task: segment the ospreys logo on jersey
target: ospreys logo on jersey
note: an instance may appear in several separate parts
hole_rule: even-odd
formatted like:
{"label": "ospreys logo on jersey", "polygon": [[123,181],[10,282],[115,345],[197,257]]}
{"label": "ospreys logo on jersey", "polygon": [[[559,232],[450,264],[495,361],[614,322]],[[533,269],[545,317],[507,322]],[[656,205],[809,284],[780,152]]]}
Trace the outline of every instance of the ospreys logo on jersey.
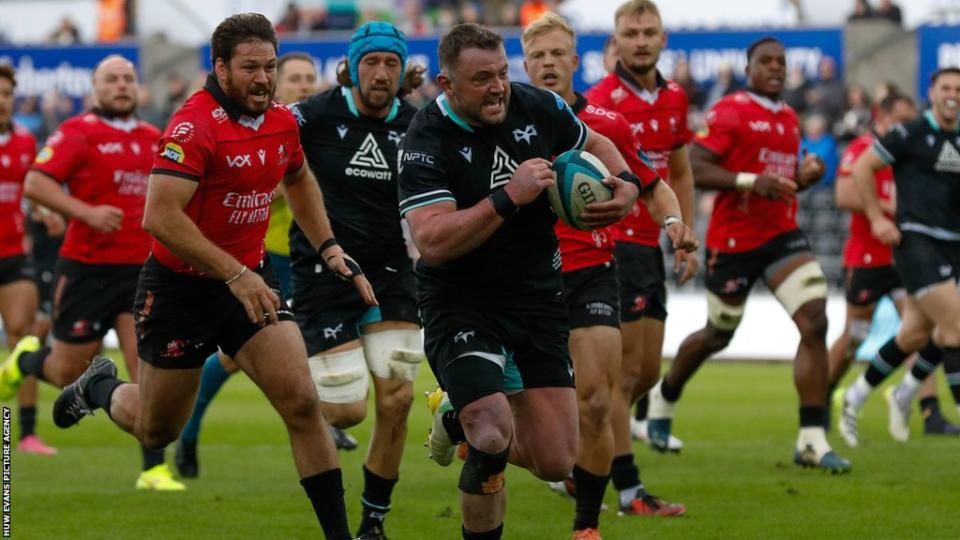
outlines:
{"label": "ospreys logo on jersey", "polygon": [[386,160],[373,134],[368,133],[360,147],[350,160],[349,164],[355,166],[345,168],[345,175],[350,176],[383,180],[389,180],[393,177]]}
{"label": "ospreys logo on jersey", "polygon": [[960,173],[960,152],[948,141],[944,142],[933,169],[939,172]]}
{"label": "ospreys logo on jersey", "polygon": [[500,186],[507,184],[518,167],[517,163],[498,145],[495,150],[493,158],[493,166],[490,178],[490,187],[491,191]]}

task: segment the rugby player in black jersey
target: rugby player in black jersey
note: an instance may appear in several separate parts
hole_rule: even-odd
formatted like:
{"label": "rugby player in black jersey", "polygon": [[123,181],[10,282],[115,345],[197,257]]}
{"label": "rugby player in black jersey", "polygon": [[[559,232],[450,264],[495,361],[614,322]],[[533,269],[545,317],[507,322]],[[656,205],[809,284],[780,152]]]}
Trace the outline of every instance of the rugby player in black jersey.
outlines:
{"label": "rugby player in black jersey", "polygon": [[[942,362],[955,400],[960,404],[960,296],[956,285],[960,274],[960,215],[957,211],[960,195],[960,68],[950,67],[934,72],[929,93],[931,108],[917,119],[895,126],[858,159],[853,168],[853,177],[859,189],[873,235],[885,244],[894,245],[894,263],[908,294],[900,335],[913,333],[918,329],[931,335],[931,339],[902,383],[887,393],[890,416],[889,431],[895,439],[902,441],[909,437],[909,406],[921,382]],[[845,429],[855,432],[858,413],[871,390],[915,351],[901,349],[895,336],[881,348],[883,370],[876,362],[845,392],[842,420]],[[873,174],[887,165],[892,166],[897,195],[895,220],[884,215],[878,200]]]}
{"label": "rugby player in black jersey", "polygon": [[406,66],[407,46],[404,34],[387,22],[372,22],[362,25],[351,38],[347,57],[338,74],[338,86],[291,107],[298,121],[305,154],[318,179],[336,240],[353,254],[374,287],[380,305],[370,307],[351,285],[331,273],[296,223],[290,230],[295,316],[306,341],[311,372],[327,420],[341,429],[358,424],[367,415],[367,391],[372,379],[375,397],[375,421],[364,466],[363,517],[357,536],[366,539],[384,539],[383,521],[391,506],[391,494],[398,478],[414,384],[423,353],[412,265],[401,230],[397,191],[397,154],[408,125],[417,110],[398,97],[399,92],[408,92],[422,81],[423,67]]}

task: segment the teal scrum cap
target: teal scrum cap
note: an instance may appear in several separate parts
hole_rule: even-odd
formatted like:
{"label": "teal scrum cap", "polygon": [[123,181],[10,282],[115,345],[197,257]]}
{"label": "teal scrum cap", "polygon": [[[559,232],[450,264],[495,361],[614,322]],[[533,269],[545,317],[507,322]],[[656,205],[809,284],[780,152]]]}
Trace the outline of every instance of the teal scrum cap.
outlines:
{"label": "teal scrum cap", "polygon": [[408,54],[407,43],[403,32],[390,23],[381,21],[372,21],[364,24],[355,32],[351,38],[348,49],[349,72],[351,81],[356,88],[360,87],[358,67],[362,58],[367,54],[373,52],[390,52],[398,55],[401,65],[401,70],[405,66]]}

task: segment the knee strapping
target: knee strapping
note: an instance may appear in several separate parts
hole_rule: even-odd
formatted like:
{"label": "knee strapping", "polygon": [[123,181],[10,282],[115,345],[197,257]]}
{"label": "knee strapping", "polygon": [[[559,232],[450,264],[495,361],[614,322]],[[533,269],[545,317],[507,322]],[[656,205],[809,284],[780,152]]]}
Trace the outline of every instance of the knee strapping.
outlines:
{"label": "knee strapping", "polygon": [[364,335],[362,339],[366,361],[370,371],[376,376],[383,379],[412,381],[416,379],[420,364],[425,358],[423,350],[421,330],[388,330]]}
{"label": "knee strapping", "polygon": [[726,303],[718,296],[708,291],[707,294],[708,318],[712,326],[718,330],[730,332],[736,330],[742,320],[745,309],[745,304],[737,305],[731,305]]}
{"label": "knee strapping", "polygon": [[467,458],[461,471],[459,482],[459,489],[466,493],[477,495],[492,495],[501,491],[505,484],[505,470],[508,460],[510,450],[509,446],[502,452],[494,454],[487,454],[469,445]]}
{"label": "knee strapping", "polygon": [[773,293],[791,317],[804,305],[811,300],[827,298],[827,281],[818,262],[810,261],[796,268],[777,288]]}
{"label": "knee strapping", "polygon": [[314,382],[320,400],[328,403],[343,404],[352,403],[366,399],[369,382],[369,378],[362,348],[330,354],[313,356],[308,359],[311,376]]}
{"label": "knee strapping", "polygon": [[871,320],[862,320],[856,319],[850,321],[848,324],[848,332],[851,339],[857,343],[861,343],[866,340],[869,335],[871,324]]}

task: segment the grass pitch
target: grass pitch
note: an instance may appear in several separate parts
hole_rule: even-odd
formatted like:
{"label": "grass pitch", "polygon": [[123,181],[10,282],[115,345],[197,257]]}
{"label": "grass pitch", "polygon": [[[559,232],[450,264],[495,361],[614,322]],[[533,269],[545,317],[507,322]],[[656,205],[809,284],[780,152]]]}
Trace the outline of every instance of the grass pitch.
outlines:
{"label": "grass pitch", "polygon": [[[677,519],[618,517],[613,511],[601,514],[601,530],[605,539],[855,539],[960,539],[956,515],[960,500],[960,439],[923,437],[920,415],[913,415],[911,442],[896,444],[886,433],[886,406],[880,394],[872,397],[863,414],[860,449],[847,449],[836,433],[830,437],[835,448],[855,464],[852,474],[838,478],[791,464],[798,414],[789,363],[708,363],[688,386],[675,419],[675,433],[686,442],[682,455],[659,455],[636,443],[635,450],[645,484],[655,494],[687,504],[689,516]],[[133,490],[141,459],[136,442],[99,414],[68,430],[58,430],[49,419],[54,390],[46,386],[41,393],[38,433],[61,451],[56,457],[12,455],[12,530],[14,539],[74,539],[319,538],[318,524],[298,483],[284,429],[263,396],[244,375],[230,379],[209,409],[200,440],[201,476],[182,493],[144,493]],[[433,388],[433,377],[425,365],[419,376],[404,461],[386,528],[391,539],[459,539],[460,519],[456,487],[460,466],[442,468],[427,459],[423,442],[429,420],[423,392]],[[505,539],[569,539],[574,506],[521,469],[508,469],[509,503]],[[359,524],[363,447],[355,452],[340,452],[352,528]],[[369,439],[369,421],[349,431],[365,445]],[[956,419],[948,391],[940,392],[949,417]],[[605,503],[616,509],[616,495],[610,487]]]}

